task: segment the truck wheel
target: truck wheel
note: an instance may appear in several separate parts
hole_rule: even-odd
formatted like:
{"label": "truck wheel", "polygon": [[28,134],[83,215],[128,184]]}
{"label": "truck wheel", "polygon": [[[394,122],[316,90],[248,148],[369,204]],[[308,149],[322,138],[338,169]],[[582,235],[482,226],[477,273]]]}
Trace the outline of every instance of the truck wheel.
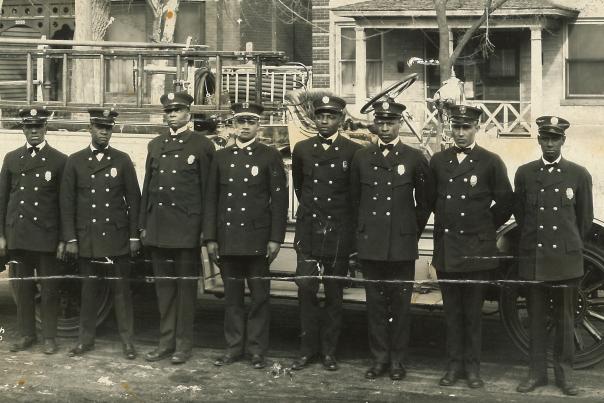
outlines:
{"label": "truck wheel", "polygon": [[[585,273],[580,283],[578,300],[576,310],[574,339],[576,348],[574,366],[578,369],[591,367],[604,359],[604,249],[593,242],[586,242],[584,252],[584,263]],[[500,300],[500,310],[503,323],[514,343],[527,357],[529,352],[528,314],[525,291],[523,287],[508,283],[501,289]],[[513,263],[507,269],[507,279],[517,278],[517,269]],[[548,354],[551,360],[552,347],[550,342]],[[513,230],[507,235],[514,237]]]}
{"label": "truck wheel", "polygon": [[[79,332],[79,324],[81,292],[80,281],[77,279],[67,278],[62,280],[59,289],[59,303],[57,333],[58,337],[77,337]],[[97,326],[99,326],[107,317],[111,311],[112,305],[111,290],[107,281],[102,281],[102,285],[98,288],[98,293],[95,299],[99,302],[97,318]],[[40,283],[36,282],[37,291],[35,297],[36,308],[35,312],[37,329],[41,332],[41,320],[40,303],[41,305]],[[11,291],[13,299],[16,303],[16,281],[11,281]],[[11,266],[10,271],[12,277],[13,269]]]}

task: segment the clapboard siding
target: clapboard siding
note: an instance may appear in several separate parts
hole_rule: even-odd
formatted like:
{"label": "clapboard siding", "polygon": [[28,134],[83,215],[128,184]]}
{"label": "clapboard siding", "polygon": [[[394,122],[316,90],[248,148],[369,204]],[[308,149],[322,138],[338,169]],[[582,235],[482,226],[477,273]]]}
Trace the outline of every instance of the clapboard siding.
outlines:
{"label": "clapboard siding", "polygon": [[[0,81],[26,80],[26,56],[14,56],[0,55]],[[21,38],[40,38],[40,32],[36,29],[26,26],[14,26],[0,33],[0,37]],[[9,86],[11,87],[0,86],[0,99],[5,99],[26,100],[26,85],[19,86]],[[1,45],[5,48],[9,47],[26,48],[23,45]],[[36,73],[36,62],[33,58],[34,76],[34,80]]]}

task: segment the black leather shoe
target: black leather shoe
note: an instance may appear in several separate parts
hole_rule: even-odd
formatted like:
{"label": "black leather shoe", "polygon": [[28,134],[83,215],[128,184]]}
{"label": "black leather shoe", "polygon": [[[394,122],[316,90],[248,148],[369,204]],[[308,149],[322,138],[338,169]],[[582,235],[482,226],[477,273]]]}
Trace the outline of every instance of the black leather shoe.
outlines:
{"label": "black leather shoe", "polygon": [[251,363],[254,369],[261,369],[266,367],[266,362],[263,356],[258,354],[254,354],[251,359]]}
{"label": "black leather shoe", "polygon": [[154,350],[149,352],[145,354],[144,359],[149,362],[153,362],[162,360],[169,357],[173,354],[174,350],[160,350],[156,349]]}
{"label": "black leather shoe", "polygon": [[291,368],[293,370],[301,370],[305,368],[312,363],[313,359],[313,356],[309,356],[305,355],[306,356],[301,356],[293,361]]}
{"label": "black leather shoe", "polygon": [[79,355],[81,355],[94,349],[94,344],[78,344],[78,345],[70,350],[68,354],[71,357]]}
{"label": "black leather shoe", "polygon": [[390,369],[390,378],[395,381],[399,381],[405,378],[406,374],[406,370],[402,364],[398,363],[392,363]]}
{"label": "black leather shoe", "polygon": [[232,364],[240,360],[242,356],[241,354],[237,355],[229,354],[231,353],[227,353],[221,357],[217,358],[214,362],[215,367],[216,366],[223,366]]}
{"label": "black leather shoe", "polygon": [[334,356],[330,355],[325,355],[323,358],[323,366],[326,370],[330,371],[334,371],[338,370],[338,365],[336,360]]}
{"label": "black leather shoe", "polygon": [[526,393],[530,392],[534,390],[538,387],[547,385],[547,382],[548,384],[547,378],[541,378],[529,377],[519,384],[516,390],[520,393]]}
{"label": "black leather shoe", "polygon": [[137,357],[137,354],[134,345],[130,343],[128,343],[123,345],[123,353],[126,359],[133,360]]}
{"label": "black leather shoe", "polygon": [[462,377],[462,375],[461,371],[457,370],[447,370],[447,371],[444,376],[440,379],[439,384],[441,386],[452,386],[456,384],[458,380]]}
{"label": "black leather shoe", "polygon": [[175,365],[182,364],[186,363],[191,357],[191,352],[176,352],[172,355],[171,359],[171,363]]}
{"label": "black leather shoe", "polygon": [[56,342],[54,338],[49,338],[44,340],[44,348],[43,350],[44,354],[50,355],[55,354],[58,350]]}
{"label": "black leather shoe", "polygon": [[469,388],[474,389],[476,389],[484,387],[484,383],[480,377],[479,373],[475,371],[468,371],[467,373],[467,377],[466,381]]}
{"label": "black leather shoe", "polygon": [[563,394],[564,394],[568,396],[575,396],[579,394],[579,391],[577,387],[573,384],[565,380],[557,380],[556,382],[556,386],[559,387]]}
{"label": "black leather shoe", "polygon": [[10,350],[11,352],[15,352],[22,351],[27,349],[37,342],[37,340],[35,336],[26,336],[24,337],[23,337],[17,342],[12,345],[11,344]]}
{"label": "black leather shoe", "polygon": [[366,371],[365,376],[366,379],[375,379],[386,373],[388,371],[389,367],[387,364],[383,363],[376,363]]}

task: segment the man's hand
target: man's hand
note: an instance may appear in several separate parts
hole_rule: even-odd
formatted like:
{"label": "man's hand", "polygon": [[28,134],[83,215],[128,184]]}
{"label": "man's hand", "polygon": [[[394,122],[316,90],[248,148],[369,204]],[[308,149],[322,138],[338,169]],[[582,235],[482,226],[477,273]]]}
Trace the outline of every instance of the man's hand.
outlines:
{"label": "man's hand", "polygon": [[210,261],[216,265],[220,264],[219,263],[220,256],[219,255],[219,247],[218,243],[214,241],[209,241],[206,245]]}
{"label": "man's hand", "polygon": [[71,262],[76,260],[78,256],[79,250],[77,241],[73,241],[71,242],[67,242],[64,255],[65,257],[65,261]]}
{"label": "man's hand", "polygon": [[130,256],[134,258],[134,257],[138,256],[139,253],[141,248],[141,241],[139,240],[130,240]]}
{"label": "man's hand", "polygon": [[268,260],[268,263],[271,264],[272,262],[277,256],[279,252],[280,248],[280,243],[272,241],[269,241],[267,247],[267,254],[266,256]]}
{"label": "man's hand", "polygon": [[7,245],[6,239],[4,236],[0,236],[0,257],[2,257],[6,256],[7,250],[6,251]]}
{"label": "man's hand", "polygon": [[146,236],[146,231],[147,230],[143,229],[139,231],[141,232],[140,233],[139,237],[142,244],[145,244]]}
{"label": "man's hand", "polygon": [[61,240],[58,244],[57,248],[56,255],[57,260],[64,260],[65,249],[66,247],[66,243],[62,241]]}

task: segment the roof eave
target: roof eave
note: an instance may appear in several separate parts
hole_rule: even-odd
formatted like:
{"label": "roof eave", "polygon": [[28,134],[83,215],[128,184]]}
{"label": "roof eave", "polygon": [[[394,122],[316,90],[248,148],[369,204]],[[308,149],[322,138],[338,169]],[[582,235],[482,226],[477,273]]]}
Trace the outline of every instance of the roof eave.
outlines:
{"label": "roof eave", "polygon": [[[334,14],[339,17],[348,17],[352,18],[363,17],[410,17],[408,18],[429,17],[436,18],[436,13],[432,10],[341,10],[333,9]],[[523,17],[539,15],[541,16],[563,18],[574,19],[579,15],[579,10],[563,9],[506,9],[504,10],[498,10],[492,15],[495,17]],[[475,18],[483,14],[483,10],[447,10],[447,17]]]}

